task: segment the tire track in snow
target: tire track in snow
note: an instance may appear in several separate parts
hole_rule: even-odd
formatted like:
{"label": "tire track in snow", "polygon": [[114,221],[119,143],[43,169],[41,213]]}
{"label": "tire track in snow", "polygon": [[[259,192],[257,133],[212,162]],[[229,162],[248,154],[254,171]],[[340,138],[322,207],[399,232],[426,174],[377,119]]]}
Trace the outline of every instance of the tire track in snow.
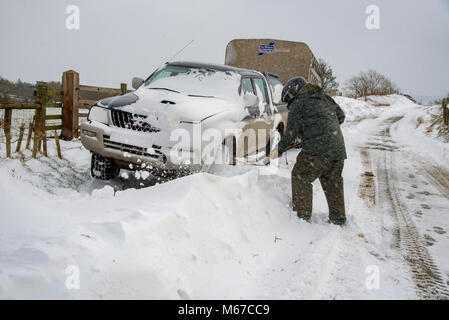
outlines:
{"label": "tire track in snow", "polygon": [[378,176],[384,183],[386,187],[385,193],[389,199],[393,212],[398,224],[397,235],[397,244],[402,252],[402,256],[407,262],[411,268],[413,277],[415,281],[417,294],[424,299],[449,299],[449,293],[444,282],[441,274],[428,251],[402,200],[395,183],[396,179],[394,172],[390,169],[395,167],[395,161],[393,153],[388,154],[383,151],[383,167],[379,169]]}
{"label": "tire track in snow", "polygon": [[[396,165],[395,151],[399,150],[395,147],[391,148],[393,141],[391,138],[389,127],[378,134],[386,144],[385,148],[376,148],[380,155],[377,169],[379,188],[381,183],[385,190],[381,190],[386,194],[386,199],[391,207],[393,215],[397,222],[398,226],[396,233],[397,247],[401,250],[402,256],[410,267],[416,287],[416,291],[419,296],[424,299],[432,299],[445,300],[449,299],[449,292],[443,279],[442,275],[426,247],[424,242],[412,220],[406,206],[405,206],[397,187],[398,180],[395,173]],[[402,117],[394,117],[386,120],[386,124],[392,125],[402,119]],[[424,168],[425,172],[438,182],[440,180]]]}
{"label": "tire track in snow", "polygon": [[426,164],[422,162],[420,164],[420,171],[428,180],[434,186],[441,192],[441,195],[449,200],[449,172],[442,168],[432,165]]}

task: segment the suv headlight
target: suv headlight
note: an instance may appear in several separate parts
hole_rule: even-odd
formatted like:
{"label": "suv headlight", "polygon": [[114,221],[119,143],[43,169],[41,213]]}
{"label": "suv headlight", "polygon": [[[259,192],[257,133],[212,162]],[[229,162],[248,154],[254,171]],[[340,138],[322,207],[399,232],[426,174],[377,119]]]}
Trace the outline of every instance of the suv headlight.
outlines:
{"label": "suv headlight", "polygon": [[96,106],[92,106],[89,112],[88,119],[88,120],[92,121],[96,121],[104,124],[108,124],[108,109],[102,107]]}

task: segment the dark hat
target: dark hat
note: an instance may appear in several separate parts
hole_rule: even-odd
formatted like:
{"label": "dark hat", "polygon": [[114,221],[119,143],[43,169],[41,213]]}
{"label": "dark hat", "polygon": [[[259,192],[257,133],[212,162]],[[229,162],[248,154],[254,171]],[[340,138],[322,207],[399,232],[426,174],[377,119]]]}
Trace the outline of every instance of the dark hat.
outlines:
{"label": "dark hat", "polygon": [[[282,93],[282,101],[286,103],[289,103],[297,96],[299,91],[307,82],[303,77],[294,77],[287,81],[285,85],[284,86]],[[288,97],[290,92],[294,97],[292,98]]]}

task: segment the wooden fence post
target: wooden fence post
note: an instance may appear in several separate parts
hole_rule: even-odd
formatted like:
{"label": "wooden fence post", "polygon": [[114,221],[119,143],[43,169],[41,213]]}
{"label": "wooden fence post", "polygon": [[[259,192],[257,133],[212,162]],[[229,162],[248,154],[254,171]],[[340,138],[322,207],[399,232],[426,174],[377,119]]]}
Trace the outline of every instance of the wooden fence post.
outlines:
{"label": "wooden fence post", "polygon": [[79,75],[76,71],[68,70],[63,73],[62,80],[62,89],[63,93],[62,100],[63,104],[62,115],[62,132],[61,137],[65,140],[70,140],[74,138],[78,138],[79,134]]}
{"label": "wooden fence post", "polygon": [[39,146],[39,141],[40,141],[39,137],[38,126],[39,115],[38,117],[39,109],[41,108],[39,108],[35,110],[34,123],[33,129],[34,133],[33,139],[32,158],[36,158]]}
{"label": "wooden fence post", "polygon": [[[45,117],[46,113],[47,93],[47,88],[46,84],[42,82],[38,82],[36,86],[36,99],[39,106],[36,110],[35,114],[34,135],[32,157],[36,159],[37,153],[40,149],[41,144],[46,137],[45,130]],[[44,140],[44,154],[46,157],[46,140]]]}
{"label": "wooden fence post", "polygon": [[42,118],[41,123],[41,129],[43,149],[43,155],[48,158],[47,149],[47,140],[45,126],[46,128],[46,108],[48,96],[47,97],[48,92],[48,88],[46,83],[42,84],[41,100],[41,104],[42,108],[41,113]]}
{"label": "wooden fence post", "polygon": [[442,102],[443,114],[443,119],[445,127],[448,129],[449,123],[449,111],[447,107],[447,106],[449,102],[449,98],[444,98]]}
{"label": "wooden fence post", "polygon": [[62,155],[60,145],[59,138],[57,133],[55,129],[55,136],[54,134],[56,148],[58,157],[61,159],[62,159]]}
{"label": "wooden fence post", "polygon": [[26,144],[26,149],[29,149],[32,136],[33,127],[33,123],[34,121],[29,123],[29,127],[28,132]]}
{"label": "wooden fence post", "polygon": [[121,91],[121,95],[123,95],[127,93],[127,84],[125,83],[121,83],[120,86]]}
{"label": "wooden fence post", "polygon": [[22,141],[24,133],[25,128],[25,124],[23,122],[20,127],[20,129],[19,138],[17,143],[15,153],[16,151],[16,153],[20,151]]}
{"label": "wooden fence post", "polygon": [[6,156],[7,158],[11,158],[11,129],[12,113],[12,109],[5,109],[3,127],[6,139]]}

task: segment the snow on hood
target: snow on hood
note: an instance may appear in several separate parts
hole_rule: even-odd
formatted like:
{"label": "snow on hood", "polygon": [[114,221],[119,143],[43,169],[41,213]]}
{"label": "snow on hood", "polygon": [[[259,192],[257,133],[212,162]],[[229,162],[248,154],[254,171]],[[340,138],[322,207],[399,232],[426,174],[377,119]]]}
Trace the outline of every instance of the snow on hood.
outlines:
{"label": "snow on hood", "polygon": [[178,126],[180,121],[193,122],[200,122],[209,117],[240,106],[243,110],[242,99],[238,92],[240,81],[240,76],[232,73],[216,72],[215,74],[206,76],[200,74],[186,75],[157,79],[147,86],[143,86],[134,92],[119,96],[104,99],[98,102],[98,105],[107,107],[110,109],[118,109],[135,114],[147,116],[146,122],[159,127],[163,127],[168,124],[171,128]]}
{"label": "snow on hood", "polygon": [[151,89],[143,87],[133,93],[101,100],[98,104],[107,107],[112,110],[117,109],[139,115],[148,116],[143,121],[148,123],[152,126],[168,131],[178,127],[181,121],[186,122],[198,123],[212,116],[232,109],[242,102],[237,99],[232,99],[192,96],[165,90]]}

